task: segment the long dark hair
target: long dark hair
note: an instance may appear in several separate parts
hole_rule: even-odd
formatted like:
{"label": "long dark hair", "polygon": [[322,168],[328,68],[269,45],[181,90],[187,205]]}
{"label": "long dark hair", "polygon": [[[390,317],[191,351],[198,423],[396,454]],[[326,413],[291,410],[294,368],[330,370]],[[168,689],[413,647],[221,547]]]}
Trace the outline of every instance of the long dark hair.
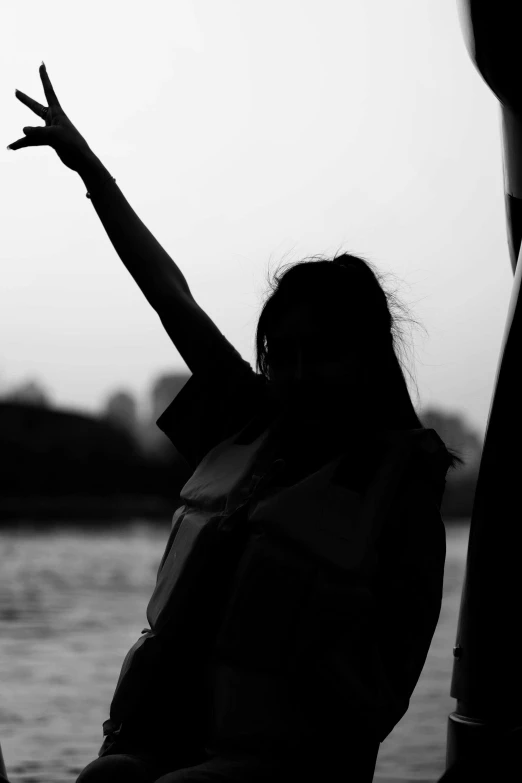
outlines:
{"label": "long dark hair", "polygon": [[[396,429],[415,429],[423,426],[414,408],[404,374],[406,368],[418,391],[416,383],[398,355],[404,352],[404,338],[399,325],[401,321],[416,321],[407,314],[407,308],[398,299],[395,292],[387,291],[383,285],[384,275],[378,272],[368,260],[358,256],[343,253],[330,258],[316,255],[288,264],[274,274],[273,279],[268,275],[268,290],[259,318],[256,331],[256,366],[258,372],[270,381],[269,343],[271,331],[280,316],[296,304],[308,303],[316,309],[341,314],[342,334],[350,351],[356,350],[368,359],[369,394],[367,398],[367,411],[374,424]],[[465,463],[456,451],[447,447],[451,469]]]}

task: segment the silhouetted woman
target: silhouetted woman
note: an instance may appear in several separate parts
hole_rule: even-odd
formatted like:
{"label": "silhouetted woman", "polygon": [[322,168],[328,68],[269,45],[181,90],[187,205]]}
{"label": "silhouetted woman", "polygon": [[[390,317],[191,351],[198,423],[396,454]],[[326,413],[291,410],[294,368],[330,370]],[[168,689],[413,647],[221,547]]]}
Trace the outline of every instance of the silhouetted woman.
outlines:
{"label": "silhouetted woman", "polygon": [[45,121],[45,127],[24,128],[25,137],[11,145],[12,149],[45,144],[53,147],[64,164],[78,173],[117,252],[160,319],[193,375],[157,422],[194,471],[183,488],[147,612],[148,625],[125,659],[105,729],[100,756],[83,770],[78,783],[214,781],[372,780],[379,745],[405,713],[424,664],[440,613],[445,557],[445,529],[439,512],[447,470],[462,460],[448,451],[433,429],[424,429],[416,415],[395,349],[398,327],[390,309],[398,304],[366,260],[348,254],[296,263],[277,276],[257,322],[257,373],[241,357],[195,301],[183,274],[135,214],[113,179],[63,112],[42,64],[40,71],[48,107],[17,91],[18,98]]}

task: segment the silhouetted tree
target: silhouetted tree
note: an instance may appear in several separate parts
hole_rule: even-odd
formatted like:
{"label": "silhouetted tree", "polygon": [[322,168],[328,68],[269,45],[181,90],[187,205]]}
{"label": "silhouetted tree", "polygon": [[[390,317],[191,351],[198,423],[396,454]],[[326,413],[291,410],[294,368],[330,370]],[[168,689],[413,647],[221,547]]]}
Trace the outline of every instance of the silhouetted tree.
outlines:
{"label": "silhouetted tree", "polygon": [[50,396],[47,390],[37,380],[28,380],[7,390],[3,395],[3,399],[15,401],[19,403],[41,407],[50,407],[51,403]]}
{"label": "silhouetted tree", "polygon": [[483,436],[475,429],[469,426],[464,416],[458,413],[445,411],[432,406],[424,411],[419,417],[425,427],[435,429],[446,445],[459,451],[465,461],[463,465],[448,474],[446,486],[441,509],[444,519],[466,518],[471,517],[483,445]]}
{"label": "silhouetted tree", "polygon": [[483,437],[476,429],[470,426],[462,414],[454,412],[450,412],[434,407],[428,407],[419,417],[425,427],[434,428],[447,446],[457,450],[461,453],[465,463],[455,471],[456,475],[477,471],[483,449]]}
{"label": "silhouetted tree", "polygon": [[109,395],[102,410],[102,416],[115,425],[130,433],[135,438],[138,432],[138,426],[137,403],[134,395],[127,391],[121,390],[113,392]]}

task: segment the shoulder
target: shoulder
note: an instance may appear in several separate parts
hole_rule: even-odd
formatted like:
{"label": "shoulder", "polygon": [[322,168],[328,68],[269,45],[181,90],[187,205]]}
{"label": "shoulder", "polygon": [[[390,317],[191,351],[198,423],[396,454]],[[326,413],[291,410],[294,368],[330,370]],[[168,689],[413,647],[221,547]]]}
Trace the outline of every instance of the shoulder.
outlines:
{"label": "shoulder", "polygon": [[248,362],[242,358],[233,346],[229,345],[212,361],[192,375],[157,420],[157,426],[164,432],[191,467],[195,468],[204,455],[215,445],[243,428],[263,407],[266,396],[266,380],[263,375],[256,374]]}

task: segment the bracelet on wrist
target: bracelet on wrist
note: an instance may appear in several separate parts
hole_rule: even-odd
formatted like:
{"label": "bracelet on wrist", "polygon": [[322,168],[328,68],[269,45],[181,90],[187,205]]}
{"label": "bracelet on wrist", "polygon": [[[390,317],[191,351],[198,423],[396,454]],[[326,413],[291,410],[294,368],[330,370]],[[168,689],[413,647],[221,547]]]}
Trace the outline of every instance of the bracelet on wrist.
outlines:
{"label": "bracelet on wrist", "polygon": [[[115,178],[111,176],[111,177],[105,179],[102,184],[102,187],[106,185],[108,182],[112,181],[115,183],[116,183],[116,179]],[[91,199],[91,194],[88,190],[86,193],[86,197],[89,199]]]}

